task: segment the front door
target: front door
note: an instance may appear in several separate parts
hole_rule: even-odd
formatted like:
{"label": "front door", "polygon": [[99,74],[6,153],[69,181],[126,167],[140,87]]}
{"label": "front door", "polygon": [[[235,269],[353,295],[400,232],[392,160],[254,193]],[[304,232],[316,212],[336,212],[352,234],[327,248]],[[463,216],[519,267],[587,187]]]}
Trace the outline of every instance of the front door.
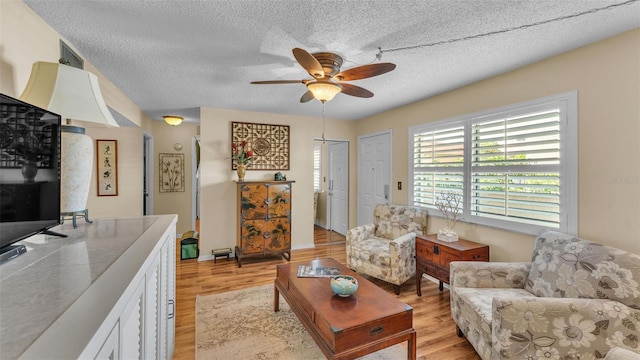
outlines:
{"label": "front door", "polygon": [[329,196],[330,228],[335,231],[345,236],[348,228],[348,168],[348,158],[349,142],[331,142],[329,146]]}
{"label": "front door", "polygon": [[392,136],[391,129],[383,132],[358,137],[358,225],[373,223],[373,212],[375,205],[380,203],[391,204],[390,186],[391,182],[391,142]]}

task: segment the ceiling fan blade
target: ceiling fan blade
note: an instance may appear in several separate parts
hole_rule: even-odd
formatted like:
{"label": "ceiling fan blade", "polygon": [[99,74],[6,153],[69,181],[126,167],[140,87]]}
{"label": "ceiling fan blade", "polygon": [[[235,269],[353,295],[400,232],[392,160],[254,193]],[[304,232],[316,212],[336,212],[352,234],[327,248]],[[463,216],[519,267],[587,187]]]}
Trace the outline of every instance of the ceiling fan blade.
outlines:
{"label": "ceiling fan blade", "polygon": [[376,63],[372,64],[364,65],[342,71],[334,76],[335,79],[341,81],[346,81],[357,80],[371,77],[383,74],[391,71],[395,69],[396,65],[392,63]]}
{"label": "ceiling fan blade", "polygon": [[273,80],[269,81],[252,81],[251,84],[284,84],[305,83],[305,80]]}
{"label": "ceiling fan blade", "polygon": [[305,50],[300,48],[294,48],[292,51],[294,56],[297,61],[309,74],[315,78],[323,78],[325,74],[322,65],[318,61],[318,60]]}
{"label": "ceiling fan blade", "polygon": [[315,98],[312,92],[310,91],[306,91],[300,99],[301,104],[302,103],[305,103]]}
{"label": "ceiling fan blade", "polygon": [[342,86],[342,93],[353,96],[357,97],[368,98],[373,97],[374,94],[368,90],[361,87],[350,84],[342,83],[339,84]]}

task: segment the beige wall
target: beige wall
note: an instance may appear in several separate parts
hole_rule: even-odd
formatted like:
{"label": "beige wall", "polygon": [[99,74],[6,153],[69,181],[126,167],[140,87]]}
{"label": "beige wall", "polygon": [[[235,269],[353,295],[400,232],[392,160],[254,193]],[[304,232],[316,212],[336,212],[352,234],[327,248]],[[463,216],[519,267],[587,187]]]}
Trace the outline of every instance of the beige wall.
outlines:
{"label": "beige wall", "polygon": [[[190,123],[183,123],[178,126],[171,126],[162,121],[153,121],[153,148],[155,156],[154,161],[152,179],[153,183],[154,199],[153,214],[179,214],[177,226],[177,233],[180,234],[190,230],[195,230],[193,223],[195,219],[195,212],[192,217],[192,181],[194,170],[192,163],[193,158],[192,145],[192,140],[197,134],[197,125]],[[178,154],[184,154],[185,188],[184,192],[160,192],[160,171],[159,153]],[[178,143],[182,145],[182,150],[175,150],[174,145]]]}
{"label": "beige wall", "polygon": [[93,175],[87,206],[89,210],[90,218],[114,217],[119,216],[127,217],[138,216],[142,214],[142,195],[141,188],[143,179],[142,166],[142,130],[138,128],[86,128],[86,134],[92,138],[95,146],[95,140],[117,140],[118,196],[97,196],[97,165],[95,157]]}
{"label": "beige wall", "polygon": [[[361,120],[357,122],[357,134],[361,135],[393,128],[393,167],[392,184],[408,182],[408,128],[417,124],[444,119],[574,90],[578,91],[579,125],[579,236],[640,254],[640,131],[640,30],[634,30],[615,37],[437,96]],[[455,229],[461,237],[490,244],[492,260],[530,260],[534,237],[470,224],[458,224]],[[408,200],[407,185],[401,190],[393,189],[393,203],[406,204]],[[440,218],[431,217],[427,230],[434,232],[444,225]]]}
{"label": "beige wall", "polygon": [[[59,41],[62,37],[21,1],[9,1],[1,0],[0,5],[0,92],[13,97],[18,98],[25,87],[31,72],[32,64],[37,61],[57,62],[60,54]],[[143,175],[142,170],[142,128],[88,128],[85,132],[94,139],[118,139],[118,147],[119,195],[110,197],[98,197],[96,191],[96,169],[94,163],[93,176],[88,202],[90,218],[124,216],[138,216],[142,214]],[[129,99],[96,69],[92,64],[85,60],[85,69],[97,75],[106,104],[149,132],[154,132],[154,124],[159,122],[153,121],[147,116]],[[160,208],[156,213],[161,213],[168,208],[161,197],[154,204]],[[167,203],[190,204],[190,192],[186,198],[176,201],[168,198]],[[186,215],[181,214],[180,218],[190,217],[191,209]],[[162,145],[156,145],[156,149],[163,149]],[[71,43],[63,39],[69,46],[74,47]],[[186,225],[182,230],[191,229]]]}
{"label": "beige wall", "polygon": [[[201,152],[202,163],[201,186],[202,190],[201,223],[201,237],[200,241],[201,255],[211,254],[211,249],[229,247],[233,249],[236,243],[236,184],[237,176],[230,166],[230,127],[232,121],[290,125],[290,171],[281,171],[288,179],[296,182],[292,186],[292,248],[313,247],[313,155],[314,139],[322,135],[322,119],[309,117],[208,108],[201,108]],[[325,134],[326,138],[339,138],[353,141],[353,123],[327,120]],[[247,171],[245,181],[273,180],[274,171]],[[355,203],[355,193],[350,194],[351,203]],[[356,155],[351,150],[351,159]],[[352,211],[349,218],[355,218]],[[355,188],[353,181],[351,188]],[[351,176],[352,181],[356,176]]]}

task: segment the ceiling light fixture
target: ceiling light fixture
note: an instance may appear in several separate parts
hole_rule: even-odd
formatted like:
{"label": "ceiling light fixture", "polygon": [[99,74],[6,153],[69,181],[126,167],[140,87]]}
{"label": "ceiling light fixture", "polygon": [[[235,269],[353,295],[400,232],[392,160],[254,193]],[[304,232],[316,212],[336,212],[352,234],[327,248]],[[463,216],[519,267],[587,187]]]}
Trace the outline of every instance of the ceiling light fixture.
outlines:
{"label": "ceiling light fixture", "polygon": [[165,122],[169,125],[173,126],[177,126],[179,125],[183,122],[184,118],[179,116],[169,115],[165,115],[167,116],[163,116]]}
{"label": "ceiling light fixture", "polygon": [[324,80],[320,79],[320,80],[311,81],[306,84],[307,88],[313,94],[315,98],[323,103],[332,100],[336,95],[342,91],[342,86],[333,82],[328,80]]}

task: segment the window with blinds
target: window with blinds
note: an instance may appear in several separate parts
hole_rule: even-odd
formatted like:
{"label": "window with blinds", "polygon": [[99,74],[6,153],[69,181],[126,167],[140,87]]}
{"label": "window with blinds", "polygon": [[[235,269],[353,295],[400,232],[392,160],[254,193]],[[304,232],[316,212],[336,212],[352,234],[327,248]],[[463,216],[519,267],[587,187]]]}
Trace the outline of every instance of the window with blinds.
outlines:
{"label": "window with blinds", "polygon": [[413,176],[414,192],[414,205],[427,206],[434,205],[437,198],[445,191],[450,191],[458,193],[463,193],[464,137],[464,126],[452,126],[446,129],[415,133],[413,139],[413,154],[414,172]]}
{"label": "window with blinds", "polygon": [[560,203],[560,116],[559,109],[555,108],[546,111],[538,112],[526,112],[518,115],[473,121],[471,125],[471,160],[470,211],[472,215],[530,223],[557,229],[560,225],[559,207]]}
{"label": "window with blinds", "polygon": [[574,92],[502,108],[410,128],[410,145],[413,150],[410,160],[412,179],[410,191],[410,204],[435,208],[436,201],[444,191],[459,193],[463,201],[463,221],[504,228],[534,234],[545,227],[571,233],[577,233],[577,94]]}
{"label": "window with blinds", "polygon": [[314,145],[314,178],[313,176],[314,182],[314,189],[317,191],[321,191],[321,147],[320,145],[316,145],[315,147]]}

